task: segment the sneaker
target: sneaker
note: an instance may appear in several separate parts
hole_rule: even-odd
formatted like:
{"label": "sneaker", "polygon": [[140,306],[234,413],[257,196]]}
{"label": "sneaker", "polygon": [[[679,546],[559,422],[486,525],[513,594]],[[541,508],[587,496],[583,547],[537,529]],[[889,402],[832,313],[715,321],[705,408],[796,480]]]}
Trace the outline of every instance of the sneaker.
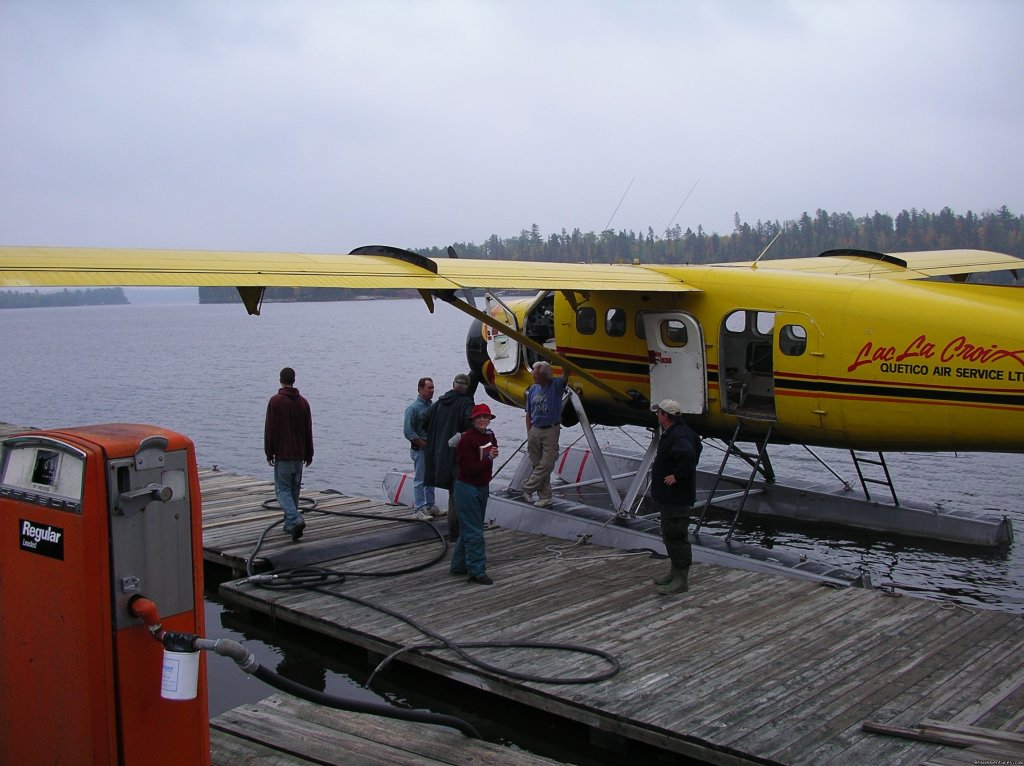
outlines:
{"label": "sneaker", "polygon": [[[298,541],[303,535],[304,530],[306,525],[304,521],[300,521],[295,526],[291,528],[290,533],[293,541]],[[290,531],[286,527],[286,532]]]}
{"label": "sneaker", "polygon": [[553,505],[553,500],[550,498],[540,498],[534,503],[535,507],[543,508],[547,508]]}
{"label": "sneaker", "polygon": [[425,509],[421,509],[415,511],[413,515],[415,519],[423,521],[430,521],[432,517],[430,513]]}
{"label": "sneaker", "polygon": [[467,581],[468,583],[472,583],[485,585],[489,585],[493,584],[493,580],[486,574],[475,576],[470,576]]}
{"label": "sneaker", "polygon": [[437,518],[442,516],[446,516],[447,512],[440,509],[435,505],[433,505],[426,509],[427,513],[432,517]]}
{"label": "sneaker", "polygon": [[522,495],[523,501],[530,504],[534,504],[537,498],[535,494],[531,492],[526,492],[524,491]]}

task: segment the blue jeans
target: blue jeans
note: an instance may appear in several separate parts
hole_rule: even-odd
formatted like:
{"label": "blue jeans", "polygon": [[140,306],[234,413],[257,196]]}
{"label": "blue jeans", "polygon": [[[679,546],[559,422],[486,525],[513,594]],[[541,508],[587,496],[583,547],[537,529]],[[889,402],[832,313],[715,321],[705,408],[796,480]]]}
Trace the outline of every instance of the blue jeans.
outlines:
{"label": "blue jeans", "polygon": [[284,460],[276,459],[274,466],[274,477],[276,497],[280,506],[284,513],[284,526],[289,530],[304,519],[297,509],[299,500],[302,474],[303,470],[303,460]]}
{"label": "blue jeans", "polygon": [[486,574],[486,559],[483,532],[484,516],[489,495],[489,486],[480,487],[456,480],[454,488],[456,510],[459,522],[459,536],[452,555],[450,570],[454,573],[466,572],[470,577],[477,577]]}
{"label": "blue jeans", "polygon": [[425,454],[423,450],[411,450],[410,454],[414,467],[413,497],[414,503],[414,511],[422,510],[435,505],[435,487],[424,485],[425,465]]}

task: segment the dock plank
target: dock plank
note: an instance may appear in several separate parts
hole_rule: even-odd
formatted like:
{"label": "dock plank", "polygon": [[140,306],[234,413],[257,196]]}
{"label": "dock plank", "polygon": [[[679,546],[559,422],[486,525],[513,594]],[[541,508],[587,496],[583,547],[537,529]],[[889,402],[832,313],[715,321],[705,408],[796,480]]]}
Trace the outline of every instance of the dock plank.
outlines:
{"label": "dock plank", "polygon": [[[689,594],[668,599],[655,594],[648,578],[664,569],[664,561],[585,545],[569,546],[517,531],[495,528],[487,530],[488,570],[497,583],[489,587],[466,585],[465,578],[448,575],[446,561],[431,569],[398,577],[351,577],[327,590],[382,604],[459,641],[547,641],[583,644],[616,654],[623,666],[618,676],[600,683],[573,686],[515,681],[466,664],[451,651],[405,652],[396,660],[596,728],[712,763],[810,763],[919,762],[942,755],[934,744],[902,740],[861,731],[864,719],[905,726],[929,718],[998,727],[1020,725],[1024,683],[1024,621],[1005,613],[945,608],[943,604],[854,589],[832,590],[808,581],[695,564]],[[224,583],[221,594],[229,604],[250,608],[380,654],[429,642],[417,629],[380,612],[324,593],[265,591],[250,583]],[[210,555],[222,561],[249,554],[268,520],[252,521],[236,509],[237,524],[228,523],[229,494],[247,489],[218,477],[217,506],[209,533]],[[340,507],[381,515],[380,521],[307,513],[306,541],[361,535],[409,514],[381,502],[349,500]],[[487,661],[541,675],[594,672],[597,662],[588,657],[507,649],[486,650]],[[425,542],[330,562],[325,565],[379,572],[428,560],[433,549]],[[267,537],[268,550],[284,550],[295,543],[274,530]],[[318,501],[331,502],[329,493],[312,493]]]}
{"label": "dock plank", "polygon": [[271,764],[275,766],[302,766],[306,764],[329,766],[452,766],[459,764],[492,764],[496,766],[557,766],[557,762],[543,757],[470,738],[452,729],[323,708],[285,695],[275,695],[252,705],[244,705],[220,715],[211,722],[211,757],[213,766],[236,766],[241,763]]}

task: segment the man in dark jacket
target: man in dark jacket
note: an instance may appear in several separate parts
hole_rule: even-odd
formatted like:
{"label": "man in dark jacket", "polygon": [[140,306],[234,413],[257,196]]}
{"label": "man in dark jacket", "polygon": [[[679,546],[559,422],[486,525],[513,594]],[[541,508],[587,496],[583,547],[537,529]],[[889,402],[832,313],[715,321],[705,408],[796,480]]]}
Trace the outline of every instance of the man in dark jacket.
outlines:
{"label": "man in dark jacket", "polygon": [[688,536],[689,515],[695,501],[696,485],[696,469],[701,451],[700,437],[683,422],[681,407],[675,400],[665,399],[650,408],[657,414],[661,436],[651,470],[651,496],[654,507],[660,514],[662,536],[670,562],[670,568],[664,575],[654,578],[658,594],[669,595],[688,591],[688,575],[692,560],[692,551]]}
{"label": "man in dark jacket", "polygon": [[472,396],[468,393],[471,383],[469,375],[462,373],[455,376],[452,389],[436,400],[431,406],[426,415],[427,433],[426,437],[424,483],[429,486],[448,490],[448,502],[447,517],[450,541],[455,542],[459,535],[459,525],[454,502],[455,460],[455,449],[448,445],[448,440],[457,433],[463,433],[472,426],[471,414],[474,404]]}
{"label": "man in dark jacket", "polygon": [[306,524],[298,510],[298,506],[303,467],[311,464],[314,453],[310,405],[294,386],[295,372],[291,367],[284,367],[280,373],[281,389],[269,400],[265,423],[265,453],[268,464],[274,467],[275,492],[278,502],[284,513],[284,531],[296,541],[301,538]]}

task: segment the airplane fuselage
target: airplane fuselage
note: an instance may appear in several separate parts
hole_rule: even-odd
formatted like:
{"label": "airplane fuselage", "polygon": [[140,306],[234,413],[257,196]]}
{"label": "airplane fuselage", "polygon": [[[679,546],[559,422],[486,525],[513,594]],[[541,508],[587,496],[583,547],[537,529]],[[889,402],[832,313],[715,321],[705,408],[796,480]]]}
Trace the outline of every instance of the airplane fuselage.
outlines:
{"label": "airplane fuselage", "polygon": [[[641,292],[546,293],[505,301],[525,335],[554,350],[622,394],[617,397],[577,375],[570,382],[580,393],[592,423],[654,425],[648,402],[670,397],[683,403],[688,422],[704,435],[730,435],[740,420],[754,434],[772,425],[772,441],[873,450],[958,450],[1024,452],[1024,292],[1014,287],[916,280],[870,279],[732,266],[660,267],[696,289],[687,293]],[[469,361],[492,398],[521,406],[532,379],[528,367],[537,354],[477,322],[470,331]],[[492,303],[491,312],[507,318],[505,310]]]}

